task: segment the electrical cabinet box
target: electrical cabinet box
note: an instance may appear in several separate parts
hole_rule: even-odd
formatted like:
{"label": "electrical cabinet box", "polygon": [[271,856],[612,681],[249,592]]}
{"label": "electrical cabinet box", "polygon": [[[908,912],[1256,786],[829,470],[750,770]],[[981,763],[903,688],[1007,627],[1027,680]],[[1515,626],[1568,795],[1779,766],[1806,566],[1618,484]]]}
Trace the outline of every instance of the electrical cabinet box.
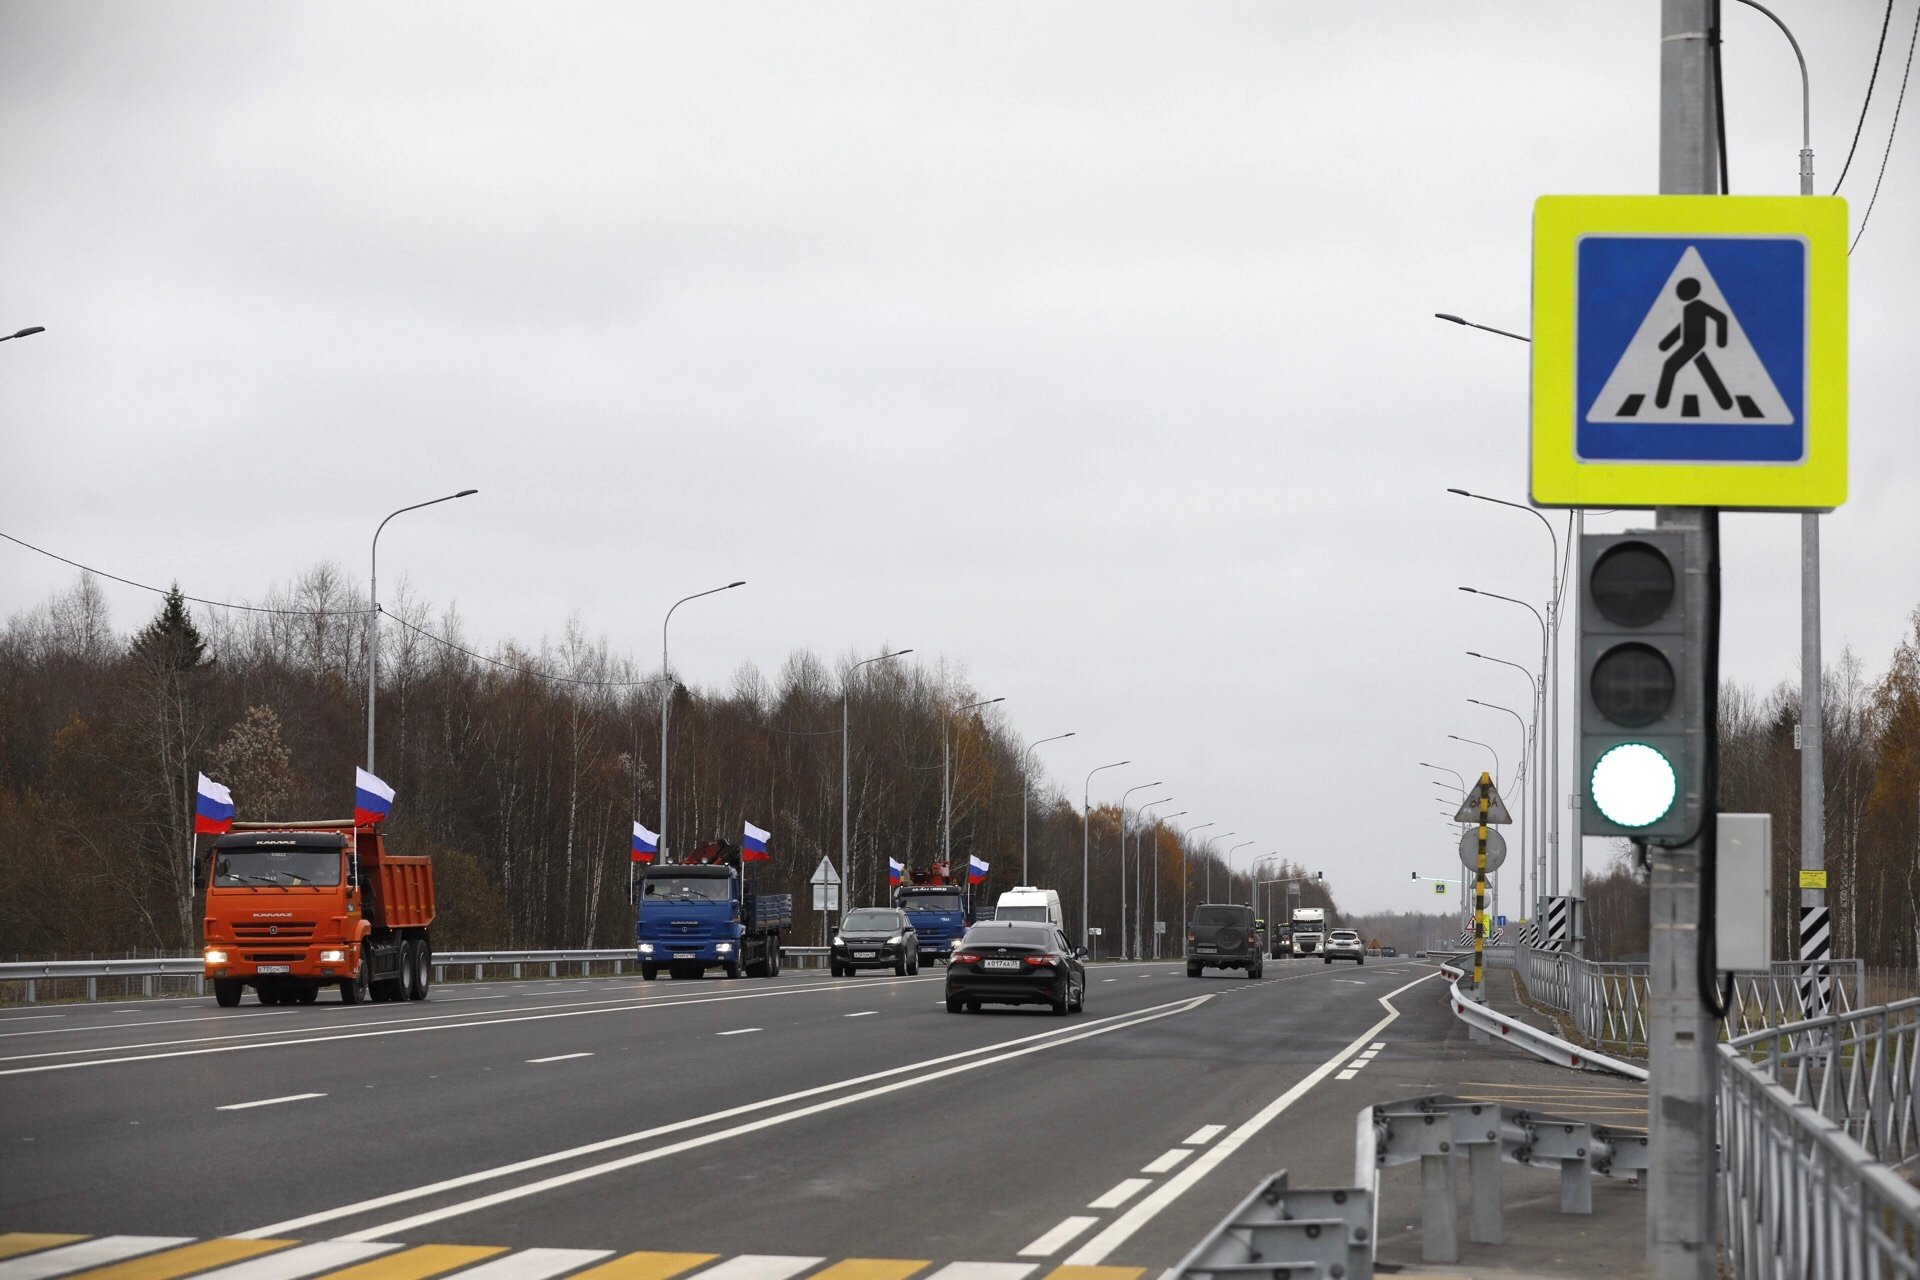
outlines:
{"label": "electrical cabinet box", "polygon": [[1721,971],[1767,971],[1772,964],[1772,818],[1770,814],[1723,814],[1718,815],[1715,919],[1717,968]]}

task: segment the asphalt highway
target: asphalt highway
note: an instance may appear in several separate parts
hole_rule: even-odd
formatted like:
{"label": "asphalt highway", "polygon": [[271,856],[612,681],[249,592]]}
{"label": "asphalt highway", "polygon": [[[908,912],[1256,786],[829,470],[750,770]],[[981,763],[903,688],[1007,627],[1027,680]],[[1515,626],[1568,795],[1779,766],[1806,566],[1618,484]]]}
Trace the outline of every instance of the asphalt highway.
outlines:
{"label": "asphalt highway", "polygon": [[[426,1003],[216,1008],[211,999],[0,1011],[0,1229],[57,1236],[109,1256],[111,1280],[162,1280],[226,1268],[221,1280],[291,1280],[353,1262],[352,1280],[406,1280],[471,1264],[489,1280],[529,1280],[601,1269],[600,1280],[711,1276],[719,1280],[777,1280],[839,1268],[841,1280],[894,1280],[946,1270],[950,1280],[1016,1280],[1064,1265],[1162,1269],[1175,1261],[1264,1175],[1288,1167],[1296,1184],[1345,1185],[1351,1178],[1355,1112],[1380,1098],[1445,1087],[1438,1049],[1460,1038],[1432,969],[1406,960],[1335,966],[1272,962],[1259,982],[1217,970],[1190,980],[1179,963],[1091,966],[1086,1013],[1065,1018],[1030,1009],[947,1014],[940,971],[838,979],[792,969],[773,980],[642,983],[637,977],[439,986]],[[0,1280],[80,1274],[43,1249],[0,1262]],[[161,1238],[165,1245],[103,1244],[101,1238]],[[168,1260],[136,1266],[113,1250]],[[472,1247],[437,1255],[418,1245]]]}

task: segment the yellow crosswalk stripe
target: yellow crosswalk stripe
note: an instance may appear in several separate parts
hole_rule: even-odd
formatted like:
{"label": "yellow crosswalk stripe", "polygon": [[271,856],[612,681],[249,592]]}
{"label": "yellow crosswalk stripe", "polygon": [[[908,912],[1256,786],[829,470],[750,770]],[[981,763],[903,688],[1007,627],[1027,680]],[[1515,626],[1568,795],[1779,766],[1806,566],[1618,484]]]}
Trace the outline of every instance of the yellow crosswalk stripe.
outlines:
{"label": "yellow crosswalk stripe", "polygon": [[666,1280],[716,1259],[719,1255],[706,1253],[640,1251],[622,1256],[575,1274],[568,1280]]}
{"label": "yellow crosswalk stripe", "polygon": [[1114,1266],[1061,1265],[1048,1274],[1045,1280],[1137,1280],[1145,1273],[1145,1268]]}
{"label": "yellow crosswalk stripe", "polygon": [[807,1280],[906,1280],[932,1264],[926,1260],[878,1259],[855,1258],[841,1261],[813,1274]]}
{"label": "yellow crosswalk stripe", "polygon": [[79,1235],[17,1232],[0,1233],[0,1259],[80,1241],[88,1237]]}
{"label": "yellow crosswalk stripe", "polygon": [[489,1246],[421,1245],[393,1254],[373,1259],[320,1276],[314,1280],[423,1280],[507,1252],[507,1247]]}
{"label": "yellow crosswalk stripe", "polygon": [[213,1239],[174,1248],[73,1274],[64,1280],[172,1280],[290,1247],[299,1242],[289,1240]]}

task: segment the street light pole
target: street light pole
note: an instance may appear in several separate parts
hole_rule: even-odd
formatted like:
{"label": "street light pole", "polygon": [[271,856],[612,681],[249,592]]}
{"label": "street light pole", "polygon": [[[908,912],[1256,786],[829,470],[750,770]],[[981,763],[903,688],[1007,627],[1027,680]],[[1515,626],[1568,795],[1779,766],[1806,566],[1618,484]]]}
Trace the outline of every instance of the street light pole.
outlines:
{"label": "street light pole", "polygon": [[[1237,849],[1255,844],[1258,841],[1248,840],[1230,847],[1225,853],[1227,882],[1226,889],[1226,897],[1228,902],[1233,902],[1232,875],[1232,866],[1233,856]],[[1249,906],[1253,905],[1250,899]]]}
{"label": "street light pole", "polygon": [[1037,740],[1028,744],[1022,754],[1023,805],[1022,810],[1022,865],[1021,882],[1023,886],[1031,886],[1028,864],[1028,828],[1030,804],[1029,797],[1030,753],[1039,745],[1072,737],[1076,734],[1072,731],[1063,734]]}
{"label": "street light pole", "polygon": [[1205,864],[1207,880],[1206,885],[1207,899],[1211,902],[1211,844],[1215,842],[1229,837],[1238,833],[1233,831],[1219,833],[1203,842],[1203,860]]}
{"label": "street light pole", "polygon": [[[1423,767],[1450,774],[1458,781],[1460,802],[1464,807],[1467,791],[1467,783],[1463,775],[1453,769],[1424,762],[1420,762]],[[1455,819],[1449,819],[1455,830],[1456,837],[1464,832],[1465,827]],[[1462,908],[1465,909],[1465,895],[1463,889],[1462,898]]]}
{"label": "street light pole", "polygon": [[1089,905],[1090,861],[1090,782],[1093,775],[1099,772],[1129,764],[1130,759],[1095,767],[1089,771],[1083,784],[1083,880],[1080,924],[1083,937],[1082,945],[1091,951]]}
{"label": "street light pole", "polygon": [[1157,780],[1129,788],[1123,792],[1120,803],[1118,840],[1119,852],[1120,907],[1119,954],[1125,959],[1127,931],[1126,828],[1126,800],[1134,791],[1163,785]]}
{"label": "street light pole", "polygon": [[[379,640],[378,623],[380,612],[377,594],[377,555],[378,539],[387,522],[399,514],[475,494],[478,490],[466,489],[459,492],[398,509],[384,518],[376,528],[370,555],[370,608],[368,618],[368,656],[369,672],[367,718],[367,772],[375,773],[375,734]],[[44,330],[38,327],[22,330],[8,337],[19,337]]]}
{"label": "street light pole", "polygon": [[[1550,744],[1547,776],[1550,780],[1549,827],[1547,854],[1551,872],[1552,894],[1560,893],[1560,807],[1558,785],[1559,772],[1558,649],[1557,636],[1550,640],[1550,629],[1538,610],[1524,600],[1463,586],[1461,591],[1518,605],[1533,614],[1540,628],[1542,643],[1542,669],[1551,672],[1547,695],[1549,709],[1547,734]],[[1582,841],[1576,836],[1571,847],[1572,896],[1579,897],[1582,872]]]}
{"label": "street light pole", "polygon": [[850,688],[854,673],[864,666],[910,654],[913,649],[904,649],[891,653],[886,653],[852,664],[843,680],[843,765],[841,853],[840,875],[841,913],[844,918],[851,892],[849,850],[850,774]]}
{"label": "street light pole", "polygon": [[1532,807],[1532,843],[1531,880],[1533,891],[1531,899],[1525,891],[1528,882],[1527,867],[1523,864],[1522,889],[1522,907],[1537,915],[1542,888],[1541,873],[1544,867],[1545,809],[1551,802],[1549,787],[1550,780],[1545,777],[1541,759],[1542,748],[1541,735],[1545,718],[1542,680],[1546,674],[1543,669],[1540,679],[1522,665],[1473,651],[1467,651],[1470,657],[1512,668],[1528,679],[1531,692],[1534,723],[1530,737],[1533,765],[1531,772],[1535,802]]}
{"label": "street light pole", "polygon": [[[1147,826],[1145,820],[1147,810],[1171,801],[1173,797],[1166,797],[1140,806],[1139,812],[1142,822],[1136,830],[1134,853],[1134,867],[1135,875],[1134,888],[1135,916],[1131,923],[1132,933],[1132,955],[1137,958],[1144,958],[1145,946],[1140,915],[1145,909],[1144,895],[1141,886],[1141,837]],[[1157,913],[1157,841],[1155,847],[1156,859],[1154,908]],[[1157,828],[1160,820],[1156,819],[1153,825]]]}
{"label": "street light pole", "polygon": [[662,635],[662,672],[660,790],[659,841],[658,856],[662,865],[671,862],[668,828],[669,728],[671,700],[674,683],[670,676],[668,649],[668,627],[674,612],[684,603],[744,585],[744,581],[736,581],[726,585],[702,591],[676,601],[668,610],[663,620]]}
{"label": "street light pole", "polygon": [[1190,870],[1189,865],[1189,855],[1190,849],[1188,838],[1194,832],[1212,826],[1213,822],[1209,821],[1189,828],[1181,834],[1182,871],[1181,918],[1183,933],[1190,914],[1189,903]]}
{"label": "street light pole", "polygon": [[[1522,755],[1518,773],[1514,781],[1514,803],[1524,810],[1525,806],[1524,796],[1527,774],[1527,747],[1530,735],[1527,723],[1517,712],[1504,706],[1469,698],[1469,703],[1475,705],[1504,712],[1514,718],[1521,731]],[[1516,824],[1520,835],[1521,899],[1525,903],[1526,829],[1524,816]],[[1500,870],[1493,873],[1495,916],[1499,914],[1498,906],[1500,899]]]}
{"label": "street light pole", "polygon": [[949,712],[943,724],[943,829],[942,860],[951,868],[951,798],[950,755],[951,721],[958,714],[1004,701],[1004,696],[976,702]]}
{"label": "street light pole", "polygon": [[1503,773],[1497,751],[1489,744],[1476,740],[1448,733],[1447,737],[1452,740],[1480,747],[1487,750],[1493,758],[1494,764],[1493,778],[1497,786]]}

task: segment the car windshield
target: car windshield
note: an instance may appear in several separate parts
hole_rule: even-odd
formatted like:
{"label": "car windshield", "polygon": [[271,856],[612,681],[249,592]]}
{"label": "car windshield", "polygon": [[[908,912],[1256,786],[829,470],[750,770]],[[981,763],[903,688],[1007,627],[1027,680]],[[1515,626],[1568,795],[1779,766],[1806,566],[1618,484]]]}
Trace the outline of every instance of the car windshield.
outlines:
{"label": "car windshield", "polygon": [[338,886],[340,881],[342,855],[340,849],[296,848],[258,848],[217,850],[214,863],[214,887],[275,886]]}
{"label": "car windshield", "polygon": [[1200,906],[1195,912],[1194,923],[1201,926],[1217,926],[1243,924],[1247,925],[1251,923],[1247,908],[1226,905]]}
{"label": "car windshield", "polygon": [[1009,920],[1043,922],[1047,921],[1047,908],[1043,905],[1021,906],[1004,906],[997,907],[994,919],[1002,921]]}
{"label": "car windshield", "polygon": [[964,940],[966,946],[1031,946],[1051,948],[1055,938],[1051,930],[1039,928],[1007,927],[997,927],[986,929],[975,928],[969,931]]}
{"label": "car windshield", "polygon": [[722,902],[729,900],[729,877],[684,877],[650,876],[644,880],[643,897],[656,900]]}
{"label": "car windshield", "polygon": [[962,909],[961,897],[957,892],[949,893],[916,893],[903,894],[900,904],[903,908],[914,911],[959,913]]}
{"label": "car windshield", "polygon": [[888,931],[901,927],[899,917],[892,912],[873,910],[858,910],[848,914],[842,925],[843,930],[860,931]]}

